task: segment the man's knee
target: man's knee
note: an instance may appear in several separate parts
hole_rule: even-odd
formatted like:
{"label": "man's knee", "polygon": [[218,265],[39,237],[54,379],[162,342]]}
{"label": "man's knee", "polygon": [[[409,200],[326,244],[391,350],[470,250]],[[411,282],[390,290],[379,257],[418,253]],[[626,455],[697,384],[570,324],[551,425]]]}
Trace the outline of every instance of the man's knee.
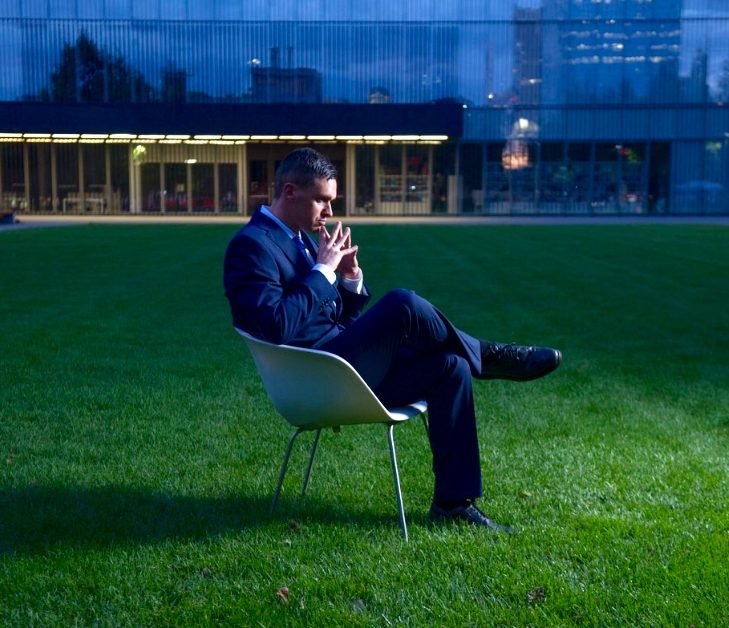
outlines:
{"label": "man's knee", "polygon": [[407,307],[412,307],[413,305],[419,297],[411,290],[401,288],[397,288],[389,291],[382,297],[382,301],[394,306],[401,305]]}
{"label": "man's knee", "polygon": [[432,305],[413,291],[408,289],[398,288],[388,291],[382,298],[390,307],[399,308],[405,311],[409,314],[413,314],[422,317],[435,316],[435,311]]}

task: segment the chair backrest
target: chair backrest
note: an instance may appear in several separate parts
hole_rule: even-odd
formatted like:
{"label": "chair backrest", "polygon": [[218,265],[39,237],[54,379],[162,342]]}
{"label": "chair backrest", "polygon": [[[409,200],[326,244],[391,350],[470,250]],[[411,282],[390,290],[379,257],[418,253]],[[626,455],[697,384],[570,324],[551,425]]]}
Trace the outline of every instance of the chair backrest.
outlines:
{"label": "chair backrest", "polygon": [[390,414],[366,383],[348,362],[335,354],[313,349],[302,348],[286,345],[276,345],[256,338],[237,328],[244,339],[254,359],[265,388],[278,412],[291,424],[298,427],[313,428],[404,420],[409,417]]}

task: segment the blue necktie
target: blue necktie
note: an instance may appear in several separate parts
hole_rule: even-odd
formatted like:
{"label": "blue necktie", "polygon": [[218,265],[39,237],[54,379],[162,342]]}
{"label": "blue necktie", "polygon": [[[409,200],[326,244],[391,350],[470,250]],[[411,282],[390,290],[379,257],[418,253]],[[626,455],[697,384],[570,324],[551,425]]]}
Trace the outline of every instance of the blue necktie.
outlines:
{"label": "blue necktie", "polygon": [[313,265],[313,259],[311,254],[308,250],[305,244],[299,235],[295,235],[293,239],[297,247],[301,252],[309,263],[311,265]]}

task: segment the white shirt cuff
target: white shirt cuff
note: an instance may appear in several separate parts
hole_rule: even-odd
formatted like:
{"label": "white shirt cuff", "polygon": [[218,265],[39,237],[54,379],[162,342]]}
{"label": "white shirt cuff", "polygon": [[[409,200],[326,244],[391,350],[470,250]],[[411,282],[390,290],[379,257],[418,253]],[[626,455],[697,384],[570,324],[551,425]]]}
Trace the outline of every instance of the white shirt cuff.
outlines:
{"label": "white shirt cuff", "polygon": [[324,264],[315,264],[311,269],[322,273],[331,285],[335,284],[336,279],[336,274],[331,268]]}
{"label": "white shirt cuff", "polygon": [[356,294],[362,294],[363,288],[363,273],[361,269],[359,269],[359,275],[357,278],[353,279],[342,277],[340,280],[343,288]]}
{"label": "white shirt cuff", "polygon": [[[356,294],[362,294],[364,282],[363,281],[363,273],[360,268],[359,277],[355,279],[351,279],[343,277],[340,280],[342,287],[347,290]],[[331,285],[334,285],[336,278],[336,273],[328,266],[324,264],[315,264],[312,268],[312,270],[320,272],[324,275]]]}

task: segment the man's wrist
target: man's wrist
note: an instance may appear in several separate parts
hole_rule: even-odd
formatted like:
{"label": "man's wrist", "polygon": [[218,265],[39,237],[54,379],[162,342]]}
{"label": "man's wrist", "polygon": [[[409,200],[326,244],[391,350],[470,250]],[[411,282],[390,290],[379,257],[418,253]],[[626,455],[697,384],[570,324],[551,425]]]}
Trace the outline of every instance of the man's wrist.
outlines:
{"label": "man's wrist", "polygon": [[357,267],[355,272],[351,272],[341,273],[342,278],[351,281],[357,281],[362,277],[362,273],[361,268]]}

